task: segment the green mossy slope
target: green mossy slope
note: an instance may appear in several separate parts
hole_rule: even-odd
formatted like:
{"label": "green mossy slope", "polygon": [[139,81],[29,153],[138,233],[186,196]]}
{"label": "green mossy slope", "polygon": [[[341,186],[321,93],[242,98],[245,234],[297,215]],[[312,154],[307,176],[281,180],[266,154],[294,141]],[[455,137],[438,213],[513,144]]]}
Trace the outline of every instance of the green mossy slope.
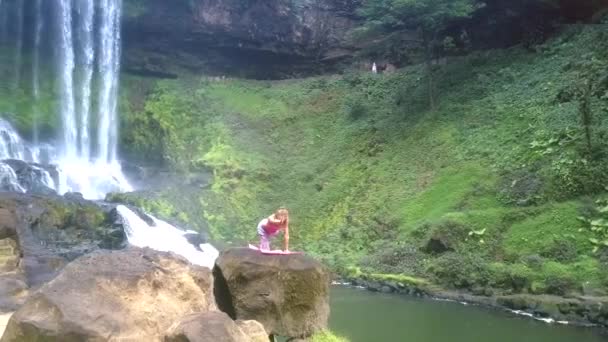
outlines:
{"label": "green mossy slope", "polygon": [[[518,48],[502,51],[485,51],[454,59],[437,70],[441,106],[436,111],[427,110],[426,77],[422,66],[407,67],[387,76],[359,73],[275,82],[258,82],[242,80],[211,81],[191,75],[152,84],[149,79],[127,78],[124,84],[131,104],[123,119],[123,141],[131,155],[154,157],[184,173],[210,168],[215,180],[211,188],[201,189],[191,201],[198,206],[187,215],[204,215],[214,238],[237,244],[255,240],[255,223],[281,204],[291,208],[293,247],[317,255],[338,270],[354,265],[375,274],[390,273],[423,277],[448,286],[469,288],[490,287],[506,292],[565,293],[591,290],[602,293],[607,283],[603,248],[596,249],[590,239],[603,237],[602,230],[591,230],[578,216],[591,218],[598,215],[594,200],[603,197],[608,178],[605,141],[608,80],[605,67],[608,36],[598,28],[570,28],[533,52]],[[575,86],[591,70],[596,76],[589,107],[594,114],[592,132],[593,150],[587,152]],[[168,188],[157,195],[169,196],[173,190]]]}

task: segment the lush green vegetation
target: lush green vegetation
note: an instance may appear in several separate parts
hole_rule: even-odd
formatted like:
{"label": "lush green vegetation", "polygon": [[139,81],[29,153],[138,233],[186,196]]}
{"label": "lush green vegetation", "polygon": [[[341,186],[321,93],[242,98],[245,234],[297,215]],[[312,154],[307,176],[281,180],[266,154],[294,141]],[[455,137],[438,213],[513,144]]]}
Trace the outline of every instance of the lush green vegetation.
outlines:
{"label": "lush green vegetation", "polygon": [[31,64],[30,55],[22,56],[21,64],[22,68],[17,71],[15,62],[16,54],[12,48],[2,48],[0,52],[0,112],[3,118],[8,119],[26,137],[30,137],[34,120],[36,120],[43,135],[53,132],[59,123],[55,115],[58,104],[55,97],[53,80],[48,69],[44,68],[39,76],[40,84],[38,101],[34,101],[32,71],[26,68]]}
{"label": "lush green vegetation", "polygon": [[[125,82],[131,104],[124,118],[124,141],[134,155],[151,156],[185,174],[203,169],[212,170],[215,180],[212,187],[189,192],[188,217],[204,216],[213,238],[237,244],[255,240],[255,223],[281,204],[291,208],[294,249],[302,249],[327,261],[335,270],[347,273],[349,267],[358,266],[361,273],[389,279],[425,279],[451,287],[473,289],[488,288],[494,291],[566,294],[572,292],[602,293],[607,285],[604,211],[604,195],[608,177],[605,140],[606,125],[601,118],[607,107],[606,33],[596,28],[570,28],[532,53],[524,49],[485,51],[451,59],[435,73],[439,98],[436,109],[429,111],[426,83],[427,72],[423,65],[404,68],[393,74],[375,75],[357,72],[298,80],[259,82],[241,80],[211,81],[188,77],[151,83],[146,79],[130,78]],[[155,194],[162,198],[184,197],[178,187]]]}
{"label": "lush green vegetation", "polygon": [[325,332],[318,333],[313,336],[310,338],[310,342],[347,342],[349,341],[345,338],[338,336],[337,336],[332,333],[328,331],[323,331]]}

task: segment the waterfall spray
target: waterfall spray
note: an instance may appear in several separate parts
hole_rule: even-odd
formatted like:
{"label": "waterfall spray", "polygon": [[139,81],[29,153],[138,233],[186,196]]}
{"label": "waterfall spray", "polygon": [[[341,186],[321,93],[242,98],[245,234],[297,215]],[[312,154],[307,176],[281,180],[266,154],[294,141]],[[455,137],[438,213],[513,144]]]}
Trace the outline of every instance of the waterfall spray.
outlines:
{"label": "waterfall spray", "polygon": [[82,76],[80,84],[81,95],[79,111],[80,115],[79,128],[79,146],[80,158],[90,160],[90,139],[89,132],[91,84],[92,81],[94,61],[95,56],[93,35],[94,15],[94,5],[93,1],[80,1],[77,8],[80,16],[78,31],[79,38],[81,42],[81,58]]}
{"label": "waterfall spray", "polygon": [[57,0],[59,7],[61,54],[60,70],[61,86],[61,111],[63,128],[63,144],[64,154],[67,159],[75,159],[77,155],[77,134],[74,104],[73,73],[75,69],[72,27],[72,13],[71,0]]}
{"label": "waterfall spray", "polygon": [[34,50],[32,70],[32,76],[33,92],[35,103],[33,113],[33,140],[35,144],[38,144],[39,138],[38,115],[39,110],[38,106],[40,87],[39,81],[40,57],[40,47],[42,32],[44,25],[44,18],[42,14],[42,0],[36,0],[35,5],[36,19],[36,23],[34,35]]}
{"label": "waterfall spray", "polygon": [[118,83],[118,77],[120,62],[120,21],[122,0],[101,0],[101,26],[99,31],[100,39],[100,55],[98,59],[98,68],[101,79],[99,99],[99,109],[98,114],[99,118],[98,135],[98,160],[106,162],[112,162],[116,160],[117,128],[118,122],[116,113],[117,109]]}

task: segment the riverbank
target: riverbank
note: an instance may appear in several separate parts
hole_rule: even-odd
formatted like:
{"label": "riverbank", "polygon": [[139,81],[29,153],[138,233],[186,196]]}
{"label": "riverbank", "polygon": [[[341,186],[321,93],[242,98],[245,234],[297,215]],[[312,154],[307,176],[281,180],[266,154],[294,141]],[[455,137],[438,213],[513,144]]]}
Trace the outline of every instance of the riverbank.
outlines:
{"label": "riverbank", "polygon": [[332,313],[330,317],[330,328],[335,332],[348,338],[353,342],[397,341],[454,342],[488,341],[497,342],[529,341],[538,342],[605,342],[607,336],[603,330],[598,328],[559,324],[549,324],[517,316],[504,311],[475,305],[468,305],[446,300],[433,300],[416,297],[367,291],[363,289],[343,286],[333,286],[331,293]]}
{"label": "riverbank", "polygon": [[564,297],[548,295],[521,294],[501,295],[492,295],[488,289],[485,293],[476,294],[446,289],[423,280],[401,276],[360,275],[356,277],[342,277],[334,281],[334,285],[352,286],[375,292],[421,297],[436,300],[446,300],[468,305],[474,305],[511,312],[515,314],[529,317],[533,319],[549,323],[567,324],[581,326],[597,326],[603,329],[608,329],[608,297],[578,296]]}

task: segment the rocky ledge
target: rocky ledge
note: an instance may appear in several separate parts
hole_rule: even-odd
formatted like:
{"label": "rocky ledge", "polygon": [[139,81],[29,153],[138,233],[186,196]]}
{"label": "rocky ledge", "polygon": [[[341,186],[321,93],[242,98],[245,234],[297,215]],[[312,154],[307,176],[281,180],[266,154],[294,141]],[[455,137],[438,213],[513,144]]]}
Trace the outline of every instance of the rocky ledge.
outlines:
{"label": "rocky ledge", "polygon": [[197,0],[189,1],[155,0],[146,1],[126,0],[123,30],[128,50],[124,70],[141,75],[174,77],[170,69],[176,65],[191,69],[202,69],[212,74],[229,75],[240,72],[241,76],[275,78],[283,71],[293,73],[299,67],[310,68],[312,63],[323,62],[330,63],[352,55],[354,50],[347,38],[356,21],[355,10],[359,1],[345,0],[306,0],[295,2],[287,0],[256,0],[246,1],[224,0]]}

